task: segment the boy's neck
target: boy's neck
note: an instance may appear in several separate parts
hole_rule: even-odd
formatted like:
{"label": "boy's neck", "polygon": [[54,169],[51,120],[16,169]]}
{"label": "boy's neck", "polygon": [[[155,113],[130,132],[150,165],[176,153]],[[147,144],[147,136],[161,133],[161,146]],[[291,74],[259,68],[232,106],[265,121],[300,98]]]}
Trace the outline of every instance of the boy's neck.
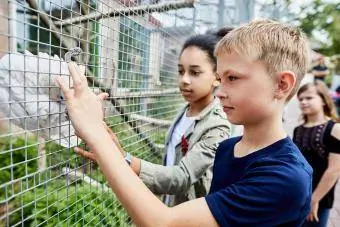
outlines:
{"label": "boy's neck", "polygon": [[234,155],[237,157],[243,157],[257,151],[270,145],[278,141],[287,137],[287,135],[283,128],[282,123],[281,117],[277,117],[271,120],[267,119],[252,125],[244,125],[244,132],[242,138],[239,143],[235,145]]}
{"label": "boy's neck", "polygon": [[201,99],[191,103],[190,102],[187,111],[187,116],[189,117],[193,117],[197,115],[206,107],[214,100],[214,96],[213,95],[209,95]]}

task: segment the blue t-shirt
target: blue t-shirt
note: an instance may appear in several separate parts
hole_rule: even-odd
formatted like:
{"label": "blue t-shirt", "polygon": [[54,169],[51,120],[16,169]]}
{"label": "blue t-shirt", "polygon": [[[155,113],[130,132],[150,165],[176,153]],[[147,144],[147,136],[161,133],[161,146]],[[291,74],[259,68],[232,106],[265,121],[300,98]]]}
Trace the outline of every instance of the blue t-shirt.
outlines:
{"label": "blue t-shirt", "polygon": [[220,226],[262,226],[301,226],[305,220],[310,210],[312,188],[311,183],[312,169],[293,142],[289,137],[278,141],[273,144],[241,158],[234,157],[234,146],[242,137],[236,137],[223,141],[220,145],[216,154],[213,170],[213,177],[210,192],[205,198],[210,209],[215,219]]}

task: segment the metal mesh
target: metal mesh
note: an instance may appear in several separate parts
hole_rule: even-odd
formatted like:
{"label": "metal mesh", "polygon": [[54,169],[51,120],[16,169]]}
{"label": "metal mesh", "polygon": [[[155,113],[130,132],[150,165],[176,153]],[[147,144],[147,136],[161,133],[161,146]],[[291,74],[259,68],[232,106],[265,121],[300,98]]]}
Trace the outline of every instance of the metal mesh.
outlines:
{"label": "metal mesh", "polygon": [[[165,135],[170,122],[183,102],[177,88],[177,60],[183,40],[194,33],[194,25],[186,19],[193,15],[193,1],[184,1],[90,0],[26,0],[1,0],[0,9],[0,226],[131,226],[131,220],[109,189],[105,179],[97,165],[76,155],[73,150],[74,146],[87,147],[81,140],[77,138],[65,112],[65,100],[53,80],[58,76],[63,76],[65,80],[70,81],[66,61],[72,60],[85,67],[89,84],[95,92],[105,91],[111,95],[105,103],[105,120],[117,135],[126,150],[139,157],[156,163],[160,162]],[[70,54],[73,48],[80,48],[81,52],[78,56]],[[180,16],[181,12],[192,12],[183,21]]]}

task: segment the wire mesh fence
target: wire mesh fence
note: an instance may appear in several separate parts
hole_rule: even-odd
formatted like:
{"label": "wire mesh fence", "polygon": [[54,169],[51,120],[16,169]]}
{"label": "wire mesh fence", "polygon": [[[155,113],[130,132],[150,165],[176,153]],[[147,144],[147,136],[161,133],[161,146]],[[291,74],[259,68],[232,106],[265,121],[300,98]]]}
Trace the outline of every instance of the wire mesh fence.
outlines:
{"label": "wire mesh fence", "polygon": [[90,86],[96,92],[106,91],[111,95],[105,103],[105,121],[117,135],[125,149],[135,155],[149,161],[161,163],[162,145],[170,122],[183,102],[177,88],[177,59],[183,40],[194,32],[194,27],[187,21],[180,23],[181,19],[175,16],[182,10],[192,10],[193,1],[179,0],[165,1],[117,0],[1,0],[0,9],[0,226],[132,226],[131,220],[109,189],[105,179],[97,165],[76,155],[72,148],[76,146],[87,147],[80,139],[76,137],[65,110],[65,101],[63,95],[53,82],[56,77],[61,76],[70,82],[67,61],[72,60],[83,66]]}

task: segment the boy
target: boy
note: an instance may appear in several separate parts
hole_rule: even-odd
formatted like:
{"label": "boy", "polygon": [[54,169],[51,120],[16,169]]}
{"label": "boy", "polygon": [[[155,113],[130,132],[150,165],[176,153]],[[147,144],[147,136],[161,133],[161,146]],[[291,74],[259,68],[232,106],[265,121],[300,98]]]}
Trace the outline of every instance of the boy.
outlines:
{"label": "boy", "polygon": [[132,218],[136,225],[141,226],[295,226],[301,226],[310,209],[311,187],[311,168],[293,143],[287,136],[282,127],[282,113],[284,105],[294,94],[306,70],[308,62],[308,48],[304,36],[293,27],[267,20],[259,20],[242,26],[232,31],[220,41],[215,50],[217,58],[217,71],[221,80],[220,91],[218,95],[231,123],[244,125],[244,136],[229,139],[221,143],[216,154],[212,186],[208,196],[180,204],[172,208],[166,207],[152,194],[127,165],[117,147],[111,140],[102,122],[101,100],[105,98],[105,94],[96,96],[88,90],[86,79],[75,64],[70,64],[70,69],[74,84],[73,89],[69,89],[61,80],[57,81],[66,96],[70,118],[79,136],[83,138],[96,155],[98,162],[107,178],[112,189]]}

